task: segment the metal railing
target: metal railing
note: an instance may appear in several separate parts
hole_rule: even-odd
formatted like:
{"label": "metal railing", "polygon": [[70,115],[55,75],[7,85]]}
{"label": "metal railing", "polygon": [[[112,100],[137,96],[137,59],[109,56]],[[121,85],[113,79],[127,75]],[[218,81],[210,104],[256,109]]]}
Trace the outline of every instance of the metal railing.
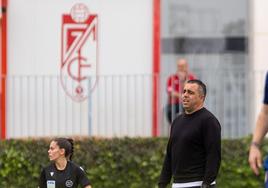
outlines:
{"label": "metal railing", "polygon": [[[129,136],[152,136],[152,95],[152,75],[127,75],[105,76],[100,75],[93,91],[89,92],[86,100],[79,102],[75,101],[65,93],[58,76],[9,76],[5,78],[6,84],[6,124],[7,138],[69,135],[86,136],[116,137]],[[222,135],[226,138],[235,138],[244,136],[250,134],[252,129],[251,121],[252,115],[250,111],[252,108],[250,92],[256,80],[264,80],[264,72],[257,73],[234,70],[222,70],[218,71],[196,71],[196,75],[206,83],[208,90],[205,106],[217,116],[222,126]],[[169,131],[169,125],[166,119],[165,112],[165,106],[167,101],[166,88],[166,80],[168,75],[159,75],[159,92],[160,96],[159,100],[158,123],[160,132],[159,136],[167,136]]]}

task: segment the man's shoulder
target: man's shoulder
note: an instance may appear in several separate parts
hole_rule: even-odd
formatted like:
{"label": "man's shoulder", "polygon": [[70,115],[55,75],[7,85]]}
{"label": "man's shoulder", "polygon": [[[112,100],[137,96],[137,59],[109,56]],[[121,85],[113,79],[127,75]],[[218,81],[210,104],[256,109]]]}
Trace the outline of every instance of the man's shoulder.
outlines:
{"label": "man's shoulder", "polygon": [[207,118],[213,118],[217,119],[215,115],[210,111],[204,107],[199,111],[201,112],[200,115],[206,119]]}
{"label": "man's shoulder", "polygon": [[218,127],[221,127],[220,123],[217,117],[211,112],[205,108],[202,110],[204,110],[203,114],[202,118],[203,116],[203,122],[205,122],[205,124],[208,124],[212,123],[213,125],[217,125],[216,124],[220,126]]}

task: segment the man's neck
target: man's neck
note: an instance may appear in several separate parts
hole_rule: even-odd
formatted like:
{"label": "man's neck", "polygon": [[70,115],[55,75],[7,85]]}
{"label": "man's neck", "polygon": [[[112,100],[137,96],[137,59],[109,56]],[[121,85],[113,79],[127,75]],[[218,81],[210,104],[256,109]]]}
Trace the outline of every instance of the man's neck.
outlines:
{"label": "man's neck", "polygon": [[185,114],[192,114],[197,111],[198,111],[203,108],[203,105],[200,106],[192,111],[189,111],[185,110]]}

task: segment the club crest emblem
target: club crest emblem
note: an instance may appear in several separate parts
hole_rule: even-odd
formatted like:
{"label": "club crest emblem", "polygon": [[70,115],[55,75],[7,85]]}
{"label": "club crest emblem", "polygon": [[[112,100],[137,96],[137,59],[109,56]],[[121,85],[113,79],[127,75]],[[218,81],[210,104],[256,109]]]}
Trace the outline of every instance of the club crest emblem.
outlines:
{"label": "club crest emblem", "polygon": [[79,3],[74,5],[71,9],[70,14],[63,14],[62,18],[61,55],[61,83],[67,95],[71,97],[74,101],[80,102],[88,98],[89,93],[93,91],[97,81],[98,49],[98,19],[97,14],[93,14],[89,11],[88,7],[84,4]]}
{"label": "club crest emblem", "polygon": [[71,180],[67,180],[65,183],[66,187],[72,187],[73,186],[73,182]]}

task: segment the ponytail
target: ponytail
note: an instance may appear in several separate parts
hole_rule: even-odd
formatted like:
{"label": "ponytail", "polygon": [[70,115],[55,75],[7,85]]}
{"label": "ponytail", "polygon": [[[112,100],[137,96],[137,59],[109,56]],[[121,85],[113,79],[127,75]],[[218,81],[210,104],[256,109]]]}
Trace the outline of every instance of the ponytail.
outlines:
{"label": "ponytail", "polygon": [[67,157],[68,157],[68,158],[71,162],[73,154],[74,150],[74,140],[71,138],[67,138],[67,140],[71,145],[70,152]]}
{"label": "ponytail", "polygon": [[57,142],[57,144],[59,147],[60,148],[65,150],[65,157],[68,159],[66,160],[71,160],[73,155],[74,149],[73,144],[74,146],[74,140],[71,138],[55,138],[53,141]]}

